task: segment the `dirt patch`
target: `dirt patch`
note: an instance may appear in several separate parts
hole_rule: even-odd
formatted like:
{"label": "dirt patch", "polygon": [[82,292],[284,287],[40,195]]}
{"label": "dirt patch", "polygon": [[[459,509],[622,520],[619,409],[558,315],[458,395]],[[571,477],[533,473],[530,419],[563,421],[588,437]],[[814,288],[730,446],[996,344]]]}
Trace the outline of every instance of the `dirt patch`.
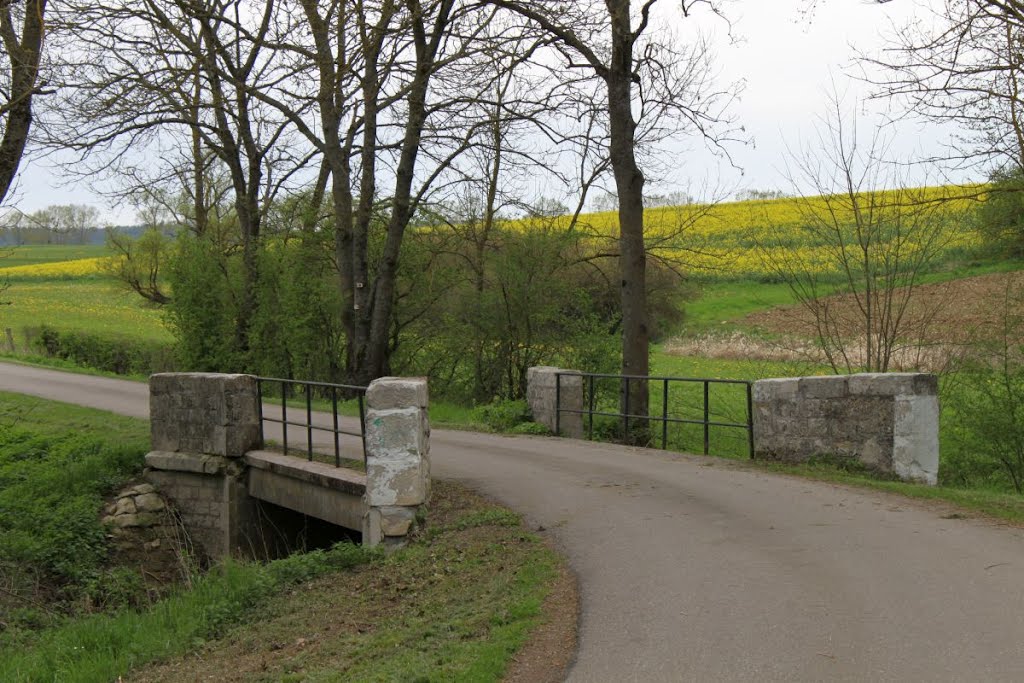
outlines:
{"label": "dirt patch", "polygon": [[[1024,316],[1024,272],[983,275],[916,287],[899,324],[902,333],[893,357],[894,369],[944,370],[962,356],[969,345],[996,338],[1000,333],[1007,318]],[[670,342],[665,349],[677,355],[702,355],[719,358],[738,358],[823,363],[828,360],[812,342],[818,332],[814,314],[803,305],[790,305],[757,312],[746,316],[739,321],[743,326],[770,335],[767,339],[739,333],[726,337],[715,336]],[[851,295],[837,295],[823,299],[839,335],[851,342],[845,346],[854,364],[862,361],[866,351],[858,347],[856,340],[864,336],[864,317],[856,298]]]}
{"label": "dirt patch", "polygon": [[[574,653],[578,599],[574,578],[543,540],[528,532],[514,514],[454,482],[435,481],[427,526],[407,549],[359,568],[310,580],[275,598],[246,624],[232,629],[185,656],[135,672],[130,681],[223,681],[382,680],[443,681],[472,670],[472,680],[496,680],[510,649],[523,635],[508,637],[533,621],[534,627],[507,670],[505,680],[539,682],[563,680]],[[548,592],[538,613],[524,621],[523,611],[537,593],[536,576]]]}
{"label": "dirt patch", "polygon": [[[1018,315],[1024,312],[1024,303],[1020,296],[1024,283],[1024,273],[1015,272],[984,275],[935,284],[920,286],[914,291],[906,310],[905,325],[916,336],[928,343],[963,343],[987,336],[997,329],[1002,313],[1007,310]],[[805,307],[793,305],[750,314],[741,321],[745,324],[775,333],[813,337],[815,331],[814,318]],[[855,298],[851,294],[827,297],[836,319],[842,326],[839,331],[846,337],[861,332],[864,323]]]}

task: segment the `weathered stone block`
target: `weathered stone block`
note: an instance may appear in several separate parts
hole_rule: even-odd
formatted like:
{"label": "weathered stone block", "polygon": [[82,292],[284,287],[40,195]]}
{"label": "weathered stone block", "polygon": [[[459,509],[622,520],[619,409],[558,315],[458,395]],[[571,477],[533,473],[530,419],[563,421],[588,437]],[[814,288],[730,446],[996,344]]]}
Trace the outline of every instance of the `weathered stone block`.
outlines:
{"label": "weathered stone block", "polygon": [[584,407],[583,377],[576,371],[544,366],[538,366],[527,369],[527,402],[534,421],[544,425],[552,431],[569,438],[582,438],[584,433],[582,411]]}
{"label": "weathered stone block", "polygon": [[408,534],[412,528],[415,522],[416,508],[412,507],[389,507],[380,507],[380,520],[381,530],[384,536],[404,536]]}
{"label": "weathered stone block", "polygon": [[133,499],[129,497],[119,499],[116,503],[113,515],[122,515],[135,514],[137,510]]}
{"label": "weathered stone block", "polygon": [[203,472],[206,462],[206,456],[189,453],[180,453],[155,450],[145,455],[145,463],[147,467],[166,471]]}
{"label": "weathered stone block", "polygon": [[154,450],[169,451],[181,451],[239,457],[249,450],[259,447],[259,407],[256,378],[246,375],[230,375],[206,373],[166,373],[150,376],[151,437]]}
{"label": "weathered stone block", "polygon": [[365,418],[365,438],[368,454],[372,451],[372,458],[379,460],[405,460],[409,458],[418,458],[425,451],[427,436],[425,420],[420,408],[394,408],[386,410],[368,409]]}
{"label": "weathered stone block", "polygon": [[841,398],[848,395],[847,376],[823,376],[821,377],[805,377],[799,379],[799,397],[809,399],[828,399]]}
{"label": "weathered stone block", "polygon": [[367,468],[367,479],[366,500],[370,506],[416,506],[425,503],[429,494],[429,466],[425,463],[414,464],[410,462],[397,463],[393,462],[369,462]]}
{"label": "weathered stone block", "polygon": [[364,501],[368,511],[364,518],[364,543],[372,545],[382,542],[385,536],[402,536],[409,530],[401,531],[402,519],[409,516],[404,512],[381,516],[380,508],[399,510],[407,506],[413,509],[427,501],[430,492],[429,428],[426,406],[427,394],[425,380],[399,380],[392,377],[371,383],[367,393],[367,412],[365,418],[365,436],[367,469]]}
{"label": "weathered stone block", "polygon": [[163,500],[157,493],[145,493],[134,498],[134,502],[136,509],[142,512],[157,512],[162,511],[165,507]]}
{"label": "weathered stone block", "polygon": [[368,408],[385,410],[399,408],[425,408],[429,405],[428,386],[425,378],[406,378],[386,377],[373,381],[366,391],[366,404]]}
{"label": "weathered stone block", "polygon": [[752,398],[755,403],[761,403],[771,401],[778,401],[794,399],[797,394],[799,386],[799,378],[780,378],[778,379],[767,379],[754,382],[752,393]]}
{"label": "weathered stone block", "polygon": [[[838,377],[814,377],[756,382],[754,388],[754,424],[755,456],[799,463],[815,456],[852,457],[877,470],[894,473],[905,479],[935,483],[938,465],[938,420],[937,381],[934,376],[911,373],[873,374]],[[800,387],[794,396],[791,392],[793,385]]]}

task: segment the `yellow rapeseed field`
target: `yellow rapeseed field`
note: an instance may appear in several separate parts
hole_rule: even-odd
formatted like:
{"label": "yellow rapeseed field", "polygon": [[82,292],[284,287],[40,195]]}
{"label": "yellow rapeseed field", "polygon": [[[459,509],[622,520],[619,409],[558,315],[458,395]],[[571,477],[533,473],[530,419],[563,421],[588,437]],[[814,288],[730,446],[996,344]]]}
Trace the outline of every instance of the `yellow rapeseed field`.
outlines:
{"label": "yellow rapeseed field", "polygon": [[[827,219],[833,215],[838,223],[854,226],[852,202],[848,196],[793,198],[654,208],[645,210],[645,230],[649,247],[658,256],[676,263],[693,274],[714,277],[762,277],[776,271],[771,264],[799,262],[804,269],[824,273],[835,270],[835,258],[828,242],[817,237],[808,226],[814,222],[813,216]],[[940,241],[945,251],[969,249],[981,243],[977,233],[967,227],[969,214],[978,197],[979,187],[930,187],[896,192],[879,192],[857,196],[862,212],[872,203],[879,212],[903,213],[905,226],[914,222],[906,216],[924,206],[933,210],[931,220],[940,221]],[[576,229],[596,240],[612,240],[618,235],[618,219],[615,211],[581,215]],[[524,219],[510,222],[505,226],[515,230],[527,231],[541,228],[568,229],[571,218],[563,216],[551,219]],[[912,234],[904,244],[904,249],[920,248]]]}
{"label": "yellow rapeseed field", "polygon": [[0,268],[0,277],[23,279],[66,279],[86,277],[105,273],[111,257],[98,257],[54,262],[40,263]]}

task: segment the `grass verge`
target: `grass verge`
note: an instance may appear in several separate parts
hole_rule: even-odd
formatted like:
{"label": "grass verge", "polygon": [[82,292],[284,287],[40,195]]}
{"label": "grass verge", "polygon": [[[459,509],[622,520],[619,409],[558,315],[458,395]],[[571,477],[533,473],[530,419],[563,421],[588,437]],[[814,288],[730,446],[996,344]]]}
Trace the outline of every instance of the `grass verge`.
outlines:
{"label": "grass verge", "polygon": [[764,471],[789,475],[897,494],[912,499],[943,502],[983,516],[1017,525],[1024,525],[1024,497],[1002,491],[975,488],[969,489],[945,486],[930,486],[878,478],[866,472],[850,471],[829,463],[791,464],[762,461],[750,461],[747,466]]}

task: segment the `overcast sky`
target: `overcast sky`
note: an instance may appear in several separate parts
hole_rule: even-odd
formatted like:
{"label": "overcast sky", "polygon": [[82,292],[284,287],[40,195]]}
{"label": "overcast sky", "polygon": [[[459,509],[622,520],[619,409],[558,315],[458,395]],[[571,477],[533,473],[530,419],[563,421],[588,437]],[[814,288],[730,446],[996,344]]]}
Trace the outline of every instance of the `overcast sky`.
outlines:
{"label": "overcast sky", "polygon": [[[816,118],[824,114],[833,82],[851,103],[866,96],[869,88],[851,77],[854,48],[870,53],[881,49],[882,36],[927,6],[928,0],[901,0],[880,5],[867,0],[822,0],[812,19],[801,17],[808,0],[735,0],[726,6],[736,41],[726,40],[725,24],[703,15],[694,19],[713,31],[722,81],[745,80],[746,88],[732,111],[755,144],[731,147],[733,161],[744,170],[742,174],[723,160],[699,149],[680,154],[672,177],[665,177],[658,187],[662,191],[703,185],[707,181],[731,188],[793,190],[785,171],[786,148],[798,148],[812,130]],[[87,203],[99,207],[109,221],[132,222],[134,217],[128,208],[118,209],[83,186],[61,186],[59,172],[42,160],[29,159],[21,175],[18,193],[10,203],[27,213],[54,203]],[[904,123],[894,130],[898,138],[897,151],[901,154],[939,152],[943,134],[932,129],[926,136],[918,126]],[[861,127],[882,120],[871,117],[886,107],[882,102],[864,102],[862,108]]]}
{"label": "overcast sky", "polygon": [[[808,5],[807,0],[739,0],[730,6],[734,34],[741,38],[733,45],[719,34],[716,41],[723,79],[746,81],[742,97],[733,110],[753,141],[751,146],[733,148],[733,161],[743,169],[742,174],[707,153],[692,154],[678,172],[684,178],[700,178],[702,172],[711,175],[719,173],[724,185],[758,189],[794,190],[785,168],[787,149],[796,150],[814,138],[814,127],[827,110],[830,92],[837,89],[845,98],[848,110],[858,112],[858,123],[863,133],[893,119],[887,114],[888,102],[869,99],[871,87],[853,76],[862,72],[853,62],[857,49],[867,54],[879,54],[887,36],[911,19],[930,21],[933,15],[927,9],[939,3],[926,0],[901,0],[879,5],[870,0],[820,0],[813,17],[805,18],[800,11]],[[920,158],[940,153],[947,133],[932,127],[926,132],[918,122],[903,121],[888,125],[883,132],[894,137],[892,152],[901,159]],[[937,179],[918,170],[915,181],[937,183]]]}

